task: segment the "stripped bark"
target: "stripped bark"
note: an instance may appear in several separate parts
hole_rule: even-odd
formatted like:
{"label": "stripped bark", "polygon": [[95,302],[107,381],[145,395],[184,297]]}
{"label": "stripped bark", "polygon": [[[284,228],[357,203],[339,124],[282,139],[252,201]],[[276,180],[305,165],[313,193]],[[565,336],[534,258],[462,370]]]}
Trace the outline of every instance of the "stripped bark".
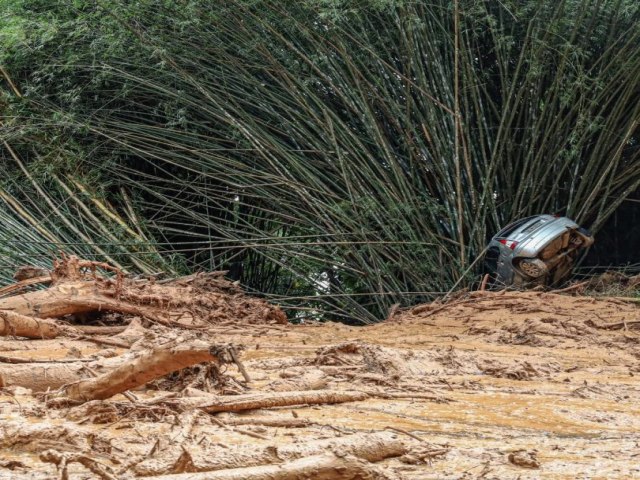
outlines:
{"label": "stripped bark", "polygon": [[56,338],[60,333],[60,329],[55,323],[38,318],[18,313],[14,311],[0,310],[0,336],[11,336],[33,338]]}
{"label": "stripped bark", "polygon": [[303,458],[277,465],[265,465],[212,472],[188,473],[150,477],[146,477],[150,480],[299,480],[303,479],[316,480],[384,480],[390,477],[362,461],[352,457],[339,457],[333,454],[326,454]]}

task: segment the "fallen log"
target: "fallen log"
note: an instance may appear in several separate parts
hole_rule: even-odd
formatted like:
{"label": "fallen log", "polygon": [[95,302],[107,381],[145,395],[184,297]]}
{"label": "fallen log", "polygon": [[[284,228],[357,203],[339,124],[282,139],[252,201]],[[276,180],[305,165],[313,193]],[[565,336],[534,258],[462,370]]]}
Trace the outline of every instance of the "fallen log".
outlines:
{"label": "fallen log", "polygon": [[0,365],[0,388],[19,386],[37,392],[42,392],[51,389],[56,389],[64,385],[81,379],[83,375],[84,364],[82,362],[68,363],[39,363]]}
{"label": "fallen log", "polygon": [[0,336],[11,336],[33,338],[56,338],[60,333],[60,329],[55,323],[44,320],[40,318],[36,318],[15,312],[0,309]]}
{"label": "fallen log", "polygon": [[371,433],[362,433],[329,439],[310,441],[299,444],[282,445],[277,447],[277,456],[282,459],[289,460],[306,456],[322,454],[328,450],[347,455],[351,455],[370,462],[377,462],[387,458],[400,456],[406,453],[408,449],[406,441],[395,432],[383,431]]}
{"label": "fallen log", "polygon": [[[227,361],[226,355],[212,355],[211,351],[224,349],[201,341],[192,341],[180,344],[173,342],[163,346],[134,352],[128,352],[117,357],[105,358],[89,362],[83,360],[67,363],[54,362],[48,363],[38,362],[6,365],[0,365],[0,387],[19,386],[37,392],[52,390],[68,385],[64,390],[68,398],[77,401],[105,398],[128,390],[171,372],[199,363],[210,361]],[[91,371],[97,372],[98,376],[91,379]]]}
{"label": "fallen log", "polygon": [[66,358],[58,359],[31,359],[1,355],[0,356],[0,363],[21,364],[27,364],[31,365],[36,364],[47,364],[66,363],[70,363],[87,362],[94,361],[91,359],[70,359]]}
{"label": "fallen log", "polygon": [[389,480],[390,477],[367,463],[352,457],[339,457],[333,454],[326,454],[303,458],[277,465],[266,465],[211,472],[189,473],[148,477],[149,480],[299,480],[303,479],[314,480]]}
{"label": "fallen log", "polygon": [[161,377],[167,374],[199,363],[210,362],[220,363],[220,354],[225,348],[199,341],[195,341],[185,344],[172,343],[141,352],[132,359],[97,377],[80,380],[63,388],[63,396],[71,400],[78,401],[99,400],[109,398],[115,395],[145,384],[150,381]]}
{"label": "fallen log", "polygon": [[21,295],[0,299],[0,310],[8,310],[18,314],[43,318],[59,318],[67,315],[88,313],[99,311],[108,311],[139,316],[163,324],[170,324],[171,322],[161,316],[153,308],[134,304],[116,299],[102,293],[94,280],[83,280],[79,281],[69,281],[53,285],[48,289],[31,292]]}
{"label": "fallen log", "polygon": [[100,326],[78,325],[74,325],[73,329],[85,335],[113,335],[121,333],[127,330],[128,325],[120,326]]}
{"label": "fallen log", "polygon": [[105,338],[95,337],[84,335],[77,335],[79,336],[71,337],[77,340],[81,340],[93,343],[100,345],[105,345],[119,348],[123,348],[127,349],[131,347],[131,344],[122,341],[116,340],[109,338]]}
{"label": "fallen log", "polygon": [[317,391],[299,391],[277,392],[247,394],[224,396],[207,396],[178,399],[174,400],[182,404],[197,408],[209,413],[226,412],[235,412],[267,408],[307,405],[328,404],[333,404],[360,401],[370,397],[367,393],[355,391],[333,391],[325,390]]}
{"label": "fallen log", "polygon": [[[214,452],[194,451],[191,455],[191,466],[193,471],[210,473],[216,471],[272,464],[335,452],[341,455],[347,455],[370,462],[377,462],[387,458],[396,457],[406,454],[409,450],[407,442],[394,432],[362,433],[328,439],[318,440],[295,444],[260,447],[237,446],[233,448],[227,448]],[[165,455],[160,461],[150,459],[140,463],[134,467],[135,474],[142,476],[159,475],[166,472],[175,472],[174,465],[179,459],[181,452],[172,457]]]}

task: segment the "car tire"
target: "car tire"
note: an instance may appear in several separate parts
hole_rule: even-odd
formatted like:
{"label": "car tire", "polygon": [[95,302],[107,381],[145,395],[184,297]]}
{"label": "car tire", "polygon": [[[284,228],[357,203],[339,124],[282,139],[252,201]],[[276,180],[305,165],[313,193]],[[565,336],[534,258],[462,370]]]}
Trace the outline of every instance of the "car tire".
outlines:
{"label": "car tire", "polygon": [[516,266],[525,276],[532,279],[536,279],[541,277],[548,273],[548,269],[545,263],[541,260],[537,258],[526,258],[519,260]]}

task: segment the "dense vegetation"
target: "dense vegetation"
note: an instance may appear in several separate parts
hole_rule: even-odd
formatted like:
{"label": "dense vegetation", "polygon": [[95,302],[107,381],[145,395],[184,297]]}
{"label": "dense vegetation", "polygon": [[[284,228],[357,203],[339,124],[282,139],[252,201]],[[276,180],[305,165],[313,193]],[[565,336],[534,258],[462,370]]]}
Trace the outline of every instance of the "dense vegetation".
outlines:
{"label": "dense vegetation", "polygon": [[132,272],[182,272],[226,268],[247,287],[304,314],[372,321],[385,316],[391,305],[417,302],[475,278],[475,263],[492,232],[513,218],[540,212],[558,212],[586,223],[596,232],[640,183],[638,123],[640,116],[640,6],[635,0],[484,1],[324,0],[291,1],[115,0],[11,0],[0,5],[1,87],[0,273],[6,279],[15,263],[47,263],[58,249],[116,263]]}

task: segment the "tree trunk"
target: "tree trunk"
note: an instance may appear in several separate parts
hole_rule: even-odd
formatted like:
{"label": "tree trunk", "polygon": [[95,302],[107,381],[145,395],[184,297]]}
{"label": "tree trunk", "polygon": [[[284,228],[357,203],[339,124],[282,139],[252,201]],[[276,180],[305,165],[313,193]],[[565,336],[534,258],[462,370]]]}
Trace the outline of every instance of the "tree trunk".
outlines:
{"label": "tree trunk", "polygon": [[80,380],[89,373],[82,374],[85,366],[82,362],[70,363],[40,363],[0,365],[0,388],[19,386],[30,389],[35,392],[41,392],[50,389],[54,390],[66,384]]}
{"label": "tree trunk", "polygon": [[56,324],[37,318],[27,316],[18,312],[5,310],[0,310],[0,336],[8,336],[12,335],[17,337],[38,338],[54,338],[59,335],[60,330]]}
{"label": "tree trunk", "polygon": [[319,455],[329,450],[347,455],[351,455],[370,462],[377,462],[387,458],[401,456],[407,452],[407,446],[405,441],[401,439],[398,433],[387,431],[369,433],[362,433],[329,439],[318,440],[297,444],[282,445],[277,447],[277,456],[282,459],[289,460],[306,456]]}
{"label": "tree trunk", "polygon": [[266,465],[211,472],[189,473],[148,477],[149,480],[304,480],[382,480],[390,478],[365,463],[352,457],[337,457],[334,453],[303,458],[277,465]]}
{"label": "tree trunk", "polygon": [[95,281],[89,281],[72,281],[56,284],[47,289],[16,296],[0,299],[0,310],[7,310],[19,314],[44,318],[59,318],[66,315],[99,311],[108,311],[141,316],[163,324],[170,323],[158,313],[154,308],[136,305],[128,302],[115,299],[100,292]]}

